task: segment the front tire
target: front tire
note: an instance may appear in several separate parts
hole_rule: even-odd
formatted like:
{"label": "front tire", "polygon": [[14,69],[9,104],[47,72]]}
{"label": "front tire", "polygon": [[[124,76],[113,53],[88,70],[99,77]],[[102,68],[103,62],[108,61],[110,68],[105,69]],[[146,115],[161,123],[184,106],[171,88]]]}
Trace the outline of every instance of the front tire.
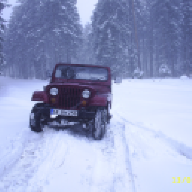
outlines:
{"label": "front tire", "polygon": [[107,110],[97,110],[95,116],[95,118],[93,124],[92,135],[95,140],[101,140],[104,136],[107,124]]}
{"label": "front tire", "polygon": [[45,119],[43,115],[39,112],[34,112],[32,109],[30,117],[30,125],[31,131],[38,132],[42,132],[43,130]]}

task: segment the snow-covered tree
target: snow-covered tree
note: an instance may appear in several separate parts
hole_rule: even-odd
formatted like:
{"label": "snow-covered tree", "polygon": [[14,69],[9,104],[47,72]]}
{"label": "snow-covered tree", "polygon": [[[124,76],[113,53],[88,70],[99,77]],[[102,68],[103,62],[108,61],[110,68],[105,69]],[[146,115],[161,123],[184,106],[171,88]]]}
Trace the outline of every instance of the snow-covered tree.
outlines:
{"label": "snow-covered tree", "polygon": [[[155,39],[154,41],[156,53],[159,57],[159,64],[166,64],[170,66],[173,76],[175,71],[175,66],[177,63],[178,51],[179,39],[180,31],[179,24],[180,26],[179,1],[177,0],[156,0],[153,5],[153,15],[154,31]],[[157,69],[159,68],[157,64]]]}
{"label": "snow-covered tree", "polygon": [[130,49],[128,42],[130,38],[131,30],[130,32],[131,27],[131,23],[129,20],[129,2],[125,0],[118,0],[120,1],[112,0],[100,0],[97,5],[92,17],[93,38],[94,42],[94,49],[96,56],[96,63],[101,65],[110,66],[113,74],[115,77],[119,73],[126,72],[128,67],[128,61],[127,57],[132,53],[128,52]]}
{"label": "snow-covered tree", "polygon": [[84,26],[83,31],[82,40],[81,49],[79,50],[78,57],[78,61],[77,59],[76,63],[89,64],[95,64],[95,54],[93,49],[93,45],[92,30],[92,25],[89,23],[88,23]]}
{"label": "snow-covered tree", "polygon": [[4,64],[4,59],[3,46],[4,32],[5,26],[4,22],[5,22],[3,18],[2,17],[2,12],[5,7],[8,6],[7,1],[8,0],[1,0],[0,3],[0,71]]}
{"label": "snow-covered tree", "polygon": [[32,0],[20,0],[20,4],[14,8],[7,33],[6,38],[6,52],[7,60],[10,64],[15,76],[25,78],[32,77],[41,78],[45,78],[46,69],[51,69],[56,63],[61,62],[69,62],[77,56],[77,52],[79,47],[79,42],[81,39],[81,28],[79,16],[76,6],[76,0],[53,0],[55,1],[49,0]]}
{"label": "snow-covered tree", "polygon": [[182,14],[181,12],[182,18],[181,26],[182,34],[181,36],[182,40],[181,52],[182,56],[182,66],[181,68],[183,73],[184,73],[187,75],[192,74],[192,37],[192,1],[190,0],[181,0],[181,6]]}

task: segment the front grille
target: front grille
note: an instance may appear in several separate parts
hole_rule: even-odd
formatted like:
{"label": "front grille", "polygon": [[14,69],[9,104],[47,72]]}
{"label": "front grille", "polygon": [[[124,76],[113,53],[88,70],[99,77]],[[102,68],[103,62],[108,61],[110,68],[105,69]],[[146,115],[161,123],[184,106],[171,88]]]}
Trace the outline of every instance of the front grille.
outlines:
{"label": "front grille", "polygon": [[63,108],[69,108],[77,106],[77,109],[80,102],[81,90],[82,89],[77,88],[67,87],[63,87],[59,89],[59,106]]}

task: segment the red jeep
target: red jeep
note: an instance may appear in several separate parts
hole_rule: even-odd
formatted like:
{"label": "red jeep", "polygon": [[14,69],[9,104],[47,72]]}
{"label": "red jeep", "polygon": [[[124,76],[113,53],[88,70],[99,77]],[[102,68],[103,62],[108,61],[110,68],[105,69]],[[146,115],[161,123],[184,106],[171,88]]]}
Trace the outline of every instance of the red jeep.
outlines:
{"label": "red jeep", "polygon": [[104,67],[92,65],[78,64],[57,64],[56,65],[51,76],[50,84],[44,87],[44,91],[34,91],[31,101],[43,101],[40,103],[35,104],[31,111],[30,118],[30,127],[32,131],[39,132],[43,131],[44,125],[59,125],[64,126],[69,125],[73,125],[77,123],[83,125],[83,128],[88,131],[91,131],[94,138],[98,140],[103,138],[107,124],[110,120],[111,96],[111,75],[109,67]]}

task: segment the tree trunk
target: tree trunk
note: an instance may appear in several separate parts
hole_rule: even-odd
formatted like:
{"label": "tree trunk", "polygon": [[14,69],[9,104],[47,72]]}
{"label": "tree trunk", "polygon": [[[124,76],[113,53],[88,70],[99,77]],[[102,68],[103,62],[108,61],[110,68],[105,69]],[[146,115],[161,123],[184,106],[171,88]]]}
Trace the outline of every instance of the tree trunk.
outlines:
{"label": "tree trunk", "polygon": [[150,41],[149,39],[150,43],[150,76],[153,77],[153,20],[152,9],[150,12]]}

